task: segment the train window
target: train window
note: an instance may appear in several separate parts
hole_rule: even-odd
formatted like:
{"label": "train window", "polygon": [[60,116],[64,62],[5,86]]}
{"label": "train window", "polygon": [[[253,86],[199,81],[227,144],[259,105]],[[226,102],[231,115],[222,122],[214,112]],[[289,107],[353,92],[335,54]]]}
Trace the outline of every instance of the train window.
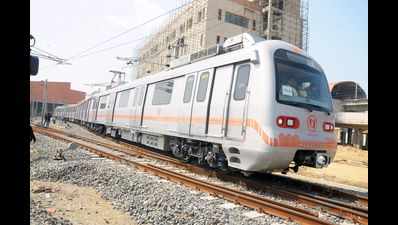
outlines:
{"label": "train window", "polygon": [[107,103],[108,96],[104,96],[100,98],[100,109],[104,109],[106,107]]}
{"label": "train window", "polygon": [[332,101],[329,90],[328,84],[325,76],[321,68],[318,69],[318,64],[310,58],[280,49],[275,52],[276,86],[276,99],[279,103],[291,105],[298,107],[307,108],[311,110],[318,110],[327,112],[331,112],[333,109]]}
{"label": "train window", "polygon": [[152,105],[164,105],[169,104],[171,100],[174,82],[173,80],[167,80],[169,81],[164,81],[156,84],[155,86],[154,93],[152,101]]}
{"label": "train window", "polygon": [[250,71],[250,65],[248,64],[244,64],[246,65],[241,65],[238,69],[235,85],[234,94],[234,100],[241,100],[245,99],[246,93],[247,88],[249,79]]}
{"label": "train window", "polygon": [[114,105],[115,95],[112,95],[112,97],[110,97],[108,102],[107,107],[108,109],[112,107],[111,106],[113,107]]}
{"label": "train window", "polygon": [[118,92],[119,98],[119,105],[117,105],[121,108],[129,106],[128,105],[129,98],[130,92],[130,90],[126,90],[124,91],[123,91],[119,93]]}
{"label": "train window", "polygon": [[192,75],[187,78],[185,88],[183,100],[184,103],[187,103],[191,101],[193,85],[194,85],[194,75]]}
{"label": "train window", "polygon": [[201,102],[205,100],[207,91],[208,82],[210,73],[209,72],[205,72],[201,74],[198,88],[197,97],[197,102]]}
{"label": "train window", "polygon": [[93,100],[92,104],[93,102],[92,107],[92,109],[95,109],[97,105],[96,103],[98,102],[94,99]]}

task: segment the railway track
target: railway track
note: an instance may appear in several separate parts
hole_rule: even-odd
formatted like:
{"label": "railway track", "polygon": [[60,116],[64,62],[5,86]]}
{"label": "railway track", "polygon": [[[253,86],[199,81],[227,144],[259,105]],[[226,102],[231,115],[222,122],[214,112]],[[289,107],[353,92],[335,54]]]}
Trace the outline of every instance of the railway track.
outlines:
{"label": "railway track", "polygon": [[[222,180],[241,184],[251,189],[269,191],[304,204],[310,207],[315,208],[340,217],[362,224],[368,224],[368,212],[367,208],[363,208],[328,198],[314,195],[299,191],[285,189],[253,180],[202,168],[194,165],[186,164],[168,156],[144,149],[140,147],[121,142],[115,143],[114,140],[101,141],[79,136],[55,129],[46,129],[35,127],[34,131],[66,141],[73,141],[86,148],[88,142],[92,145],[100,146],[131,156],[146,157],[168,163],[180,168],[186,169],[194,173],[209,176],[216,177]],[[277,207],[270,206],[266,204],[258,202],[258,196],[249,196],[243,197],[248,193],[233,194],[234,190],[207,183],[207,185],[196,183],[200,181],[189,181],[188,177],[171,171],[165,171],[161,172],[162,168],[157,167],[153,165],[146,165],[142,167],[134,162],[134,165],[157,175],[213,194],[221,196],[226,199],[258,210],[259,211],[289,219],[305,224],[330,224],[325,221],[317,221],[314,217],[318,218],[313,213],[287,205],[287,211],[281,212],[279,207],[283,207],[280,202],[273,202]],[[126,161],[120,156],[102,152],[94,147],[88,146],[91,151],[103,156],[121,161]],[[301,214],[308,215],[304,219]],[[228,192],[223,191],[220,189],[224,189]],[[209,187],[214,185],[213,189]],[[265,201],[264,197],[261,201]],[[296,209],[296,213],[292,212]]]}

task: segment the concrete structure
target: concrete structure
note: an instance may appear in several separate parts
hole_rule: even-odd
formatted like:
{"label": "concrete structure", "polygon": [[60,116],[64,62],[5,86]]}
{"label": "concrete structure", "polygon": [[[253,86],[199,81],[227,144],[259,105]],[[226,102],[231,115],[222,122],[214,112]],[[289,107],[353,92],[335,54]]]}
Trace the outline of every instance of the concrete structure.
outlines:
{"label": "concrete structure", "polygon": [[67,104],[73,104],[77,103],[85,98],[86,94],[87,93],[71,89],[71,83],[67,82],[47,82],[47,89],[45,89],[45,81],[30,81],[30,106],[32,116],[36,116],[41,114],[43,109],[43,102],[46,102],[46,95],[45,90],[47,90],[47,111],[52,113],[56,106]]}
{"label": "concrete structure", "polygon": [[[308,8],[303,7],[302,0],[273,0],[271,10],[272,17],[268,17],[270,7],[268,6],[269,0],[194,0],[177,12],[156,32],[152,36],[143,46],[139,51],[138,56],[139,60],[136,70],[138,78],[146,75],[155,73],[161,70],[166,69],[171,60],[177,59],[181,56],[195,53],[222,43],[229,37],[246,32],[253,32],[266,38],[270,31],[272,39],[284,40],[306,50],[308,38],[306,25]],[[269,22],[273,26],[268,26]]]}
{"label": "concrete structure", "polygon": [[368,100],[365,91],[356,82],[350,81],[345,81],[329,85],[333,100],[334,110],[336,113],[336,127],[335,132],[338,139],[338,143],[344,145],[352,145],[355,147],[363,149],[368,149]]}

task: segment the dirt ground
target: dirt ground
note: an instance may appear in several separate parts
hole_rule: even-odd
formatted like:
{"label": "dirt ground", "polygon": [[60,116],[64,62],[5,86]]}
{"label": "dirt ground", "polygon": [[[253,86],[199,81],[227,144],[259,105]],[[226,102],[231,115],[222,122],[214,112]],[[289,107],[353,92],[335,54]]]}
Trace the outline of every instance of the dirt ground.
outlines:
{"label": "dirt ground", "polygon": [[300,168],[298,175],[307,176],[307,177],[316,178],[328,181],[349,185],[368,189],[368,151],[358,149],[348,146],[338,146],[338,147],[334,161],[327,168],[319,169],[304,167]]}
{"label": "dirt ground", "polygon": [[111,203],[102,198],[99,193],[92,188],[85,187],[81,187],[74,185],[59,183],[35,181],[31,181],[30,184],[31,194],[31,198],[36,201],[40,202],[40,205],[46,209],[51,214],[56,217],[62,217],[69,220],[74,224],[89,225],[95,224],[98,225],[106,225],[110,224],[117,225],[135,225],[136,223],[130,219],[128,215],[122,212],[113,209]]}

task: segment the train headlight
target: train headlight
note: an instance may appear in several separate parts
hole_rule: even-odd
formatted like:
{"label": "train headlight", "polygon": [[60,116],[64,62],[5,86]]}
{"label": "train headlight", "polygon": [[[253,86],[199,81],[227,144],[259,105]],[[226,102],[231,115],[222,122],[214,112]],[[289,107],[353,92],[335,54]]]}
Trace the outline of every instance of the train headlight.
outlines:
{"label": "train headlight", "polygon": [[297,129],[299,126],[299,122],[298,118],[289,116],[279,116],[276,121],[277,125],[282,128],[290,128]]}
{"label": "train headlight", "polygon": [[323,130],[327,132],[331,132],[334,131],[334,125],[332,123],[328,122],[324,122],[323,126]]}
{"label": "train headlight", "polygon": [[283,119],[282,118],[278,118],[277,120],[277,124],[280,126],[284,125],[283,124]]}
{"label": "train headlight", "polygon": [[317,164],[321,166],[325,166],[327,162],[327,159],[325,155],[318,155],[316,161]]}

